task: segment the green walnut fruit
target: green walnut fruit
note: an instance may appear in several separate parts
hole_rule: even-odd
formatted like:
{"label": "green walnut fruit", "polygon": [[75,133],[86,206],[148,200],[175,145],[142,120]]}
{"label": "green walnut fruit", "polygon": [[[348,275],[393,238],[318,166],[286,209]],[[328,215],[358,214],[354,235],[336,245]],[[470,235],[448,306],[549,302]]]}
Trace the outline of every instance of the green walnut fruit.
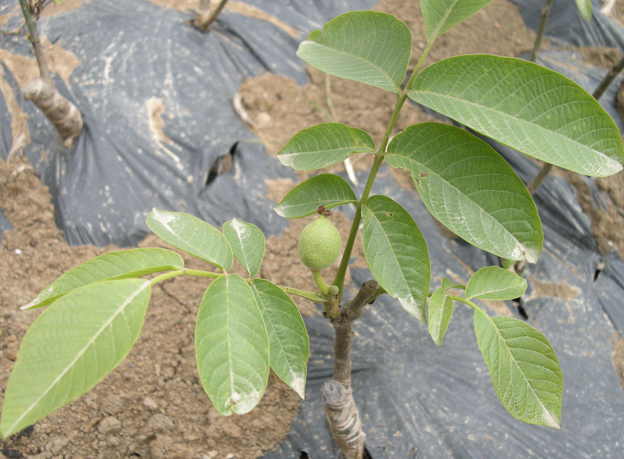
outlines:
{"label": "green walnut fruit", "polygon": [[300,258],[307,267],[314,271],[320,271],[332,265],[341,253],[341,237],[339,231],[325,216],[321,216],[314,221],[306,226],[302,231],[299,238],[298,249]]}

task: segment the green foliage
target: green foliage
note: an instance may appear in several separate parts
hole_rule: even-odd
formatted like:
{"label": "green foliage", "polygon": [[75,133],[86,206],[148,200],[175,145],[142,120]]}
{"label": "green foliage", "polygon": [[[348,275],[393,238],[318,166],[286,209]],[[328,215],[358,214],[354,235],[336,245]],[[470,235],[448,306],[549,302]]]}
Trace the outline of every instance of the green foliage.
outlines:
{"label": "green foliage", "polygon": [[421,0],[420,4],[426,28],[428,40],[433,41],[456,25],[462,22],[492,2],[494,0]]}
{"label": "green foliage", "polygon": [[159,237],[173,246],[189,254],[215,265],[221,269],[227,271],[231,269],[233,264],[233,256],[231,248],[223,234],[207,223],[192,215],[176,212],[171,212],[154,209],[148,214],[146,221],[149,228]]}
{"label": "green foliage", "polygon": [[263,396],[269,376],[269,340],[263,318],[251,288],[240,276],[232,275],[218,278],[208,288],[201,303],[196,325],[195,341],[197,364],[202,385],[217,411],[222,415],[243,414],[253,409]]}
{"label": "green foliage", "polygon": [[390,296],[397,298],[404,309],[422,322],[426,322],[425,311],[428,290],[431,277],[429,255],[426,243],[418,227],[408,212],[390,198],[380,195],[369,198],[364,206],[363,214],[364,224],[363,232],[365,257],[372,274],[378,282]]}
{"label": "green foliage", "polygon": [[488,317],[483,311],[476,309],[474,315],[474,322],[478,345],[490,373],[495,390],[502,404],[513,417],[524,422],[556,428],[561,428],[561,411],[563,388],[562,373],[554,350],[543,334],[525,322],[507,317]]}
{"label": "green foliage", "polygon": [[436,123],[425,123],[409,127],[395,137],[390,144],[385,159],[391,166],[406,169],[410,174],[423,201],[434,217],[452,231],[473,245],[502,257],[535,263],[539,257],[543,241],[543,233],[535,204],[523,183],[499,154],[484,142],[461,129]]}
{"label": "green foliage", "polygon": [[65,294],[77,288],[97,282],[107,280],[139,277],[149,274],[168,270],[181,269],[184,265],[182,258],[176,253],[168,250],[156,248],[140,248],[109,253],[99,256],[68,271],[47,287],[33,300],[21,309],[27,309],[47,306]]}
{"label": "green foliage", "polygon": [[591,176],[609,176],[621,170],[624,159],[624,150],[620,133],[614,122],[595,99],[570,79],[536,64],[518,59],[484,55],[473,55],[448,58],[426,68],[414,82],[409,93],[411,99],[453,119],[489,137],[528,155],[572,171]]}
{"label": "green foliage", "polygon": [[[48,306],[28,330],[6,390],[0,432],[5,439],[89,390],[124,359],[139,335],[153,284],[184,274],[214,279],[201,301],[195,335],[197,364],[201,382],[217,410],[225,415],[246,413],[256,406],[265,390],[270,369],[303,398],[310,344],[302,317],[288,294],[323,303],[328,317],[342,320],[344,311],[356,311],[340,304],[345,291],[344,278],[362,219],[364,254],[371,272],[381,287],[372,298],[387,293],[412,315],[427,325],[433,341],[440,346],[450,325],[455,301],[473,308],[476,339],[502,404],[517,420],[559,428],[563,382],[558,360],[547,338],[527,323],[506,317],[489,317],[472,300],[509,300],[523,295],[527,281],[499,267],[483,267],[463,286],[444,277],[439,288],[430,294],[431,266],[426,242],[411,214],[391,199],[383,195],[370,196],[374,179],[383,161],[410,174],[423,203],[438,221],[473,245],[507,259],[536,262],[542,250],[543,236],[538,213],[527,189],[508,164],[488,144],[460,128],[432,123],[414,125],[389,140],[407,97],[523,153],[587,175],[606,176],[622,170],[624,147],[617,127],[597,102],[575,83],[551,70],[520,60],[485,55],[452,57],[419,71],[437,37],[489,4],[491,0],[420,0],[429,42],[403,90],[411,49],[411,33],[402,22],[388,14],[358,11],[337,17],[301,44],[298,55],[311,65],[333,75],[397,93],[395,108],[379,148],[364,130],[336,123],[320,124],[297,133],[277,155],[282,164],[307,172],[334,165],[361,151],[376,156],[360,199],[344,179],[336,175],[320,174],[293,188],[274,210],[287,219],[311,215],[319,209],[354,203],[356,210],[340,267],[331,287],[317,271],[331,264],[341,252],[340,233],[323,215],[299,236],[315,281],[323,293],[308,292],[255,278],[261,270],[265,245],[264,233],[254,225],[235,219],[225,222],[222,232],[191,215],[154,209],[147,217],[147,226],[170,245],[220,268],[222,273],[186,269],[179,254],[163,249],[138,249],[106,254],[69,271],[40,293],[26,308]],[[230,273],[235,257],[247,272],[249,279]],[[150,281],[132,277],[164,272]],[[581,10],[592,7],[588,0],[578,3]],[[464,296],[455,296],[450,290],[461,290]],[[322,268],[315,258],[321,252]]]}
{"label": "green foliage", "polygon": [[305,171],[315,170],[333,165],[343,161],[355,153],[375,153],[375,145],[369,134],[362,130],[337,123],[323,123],[303,130],[296,134],[278,153],[278,158],[281,163],[296,170]]}
{"label": "green foliage", "polygon": [[309,356],[309,340],[306,328],[300,313],[292,299],[278,287],[270,282],[262,279],[255,279],[252,288],[258,305],[262,314],[268,332],[270,347],[269,359],[271,368],[277,376],[296,392],[301,398],[305,398],[305,387],[307,371],[307,363]]}
{"label": "green foliage", "polygon": [[500,267],[492,266],[482,268],[471,277],[466,287],[466,299],[472,299],[495,300],[501,301],[515,299],[523,295],[527,288],[527,281],[516,274]]}
{"label": "green foliage", "polygon": [[591,0],[576,0],[576,3],[578,8],[581,13],[581,14],[586,21],[591,21],[592,17],[592,5]]}
{"label": "green foliage", "polygon": [[232,250],[233,254],[245,269],[250,277],[255,277],[259,272],[264,257],[265,245],[265,240],[263,232],[252,224],[235,219],[233,219],[223,224],[223,233]]}
{"label": "green foliage", "polygon": [[443,337],[448,329],[453,312],[453,299],[447,295],[444,288],[442,287],[436,289],[430,299],[428,310],[428,330],[434,342],[439,346],[442,344]]}
{"label": "green foliage", "polygon": [[300,46],[297,55],[307,63],[331,75],[367,84],[392,92],[399,93],[401,84],[405,75],[411,54],[411,33],[405,24],[391,15],[374,12],[363,11],[344,14],[328,22],[321,31],[313,31]]}
{"label": "green foliage", "polygon": [[7,386],[2,409],[1,436],[5,438],[25,428],[88,391],[106,376],[126,357],[141,331],[151,291],[150,282],[143,279],[125,279],[95,283],[78,288],[59,298],[38,317],[28,330],[23,340],[14,368]]}
{"label": "green foliage", "polygon": [[332,174],[320,174],[305,181],[298,185],[290,191],[274,209],[279,215],[285,218],[299,218],[315,214],[320,206],[322,205],[328,210],[335,207],[351,203],[356,204],[358,201],[354,192],[347,182],[340,176]]}

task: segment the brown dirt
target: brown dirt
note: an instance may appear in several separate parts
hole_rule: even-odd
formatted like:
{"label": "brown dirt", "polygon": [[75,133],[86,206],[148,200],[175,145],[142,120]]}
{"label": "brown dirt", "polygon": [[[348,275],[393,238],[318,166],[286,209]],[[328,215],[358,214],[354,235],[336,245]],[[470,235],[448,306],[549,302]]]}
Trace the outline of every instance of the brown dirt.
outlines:
{"label": "brown dirt", "polygon": [[624,389],[624,338],[619,337],[619,338],[614,347],[613,356],[613,361],[622,386]]}
{"label": "brown dirt", "polygon": [[[36,425],[33,434],[13,437],[2,448],[16,450],[24,457],[34,457],[38,459],[65,458],[123,458],[138,454],[145,458],[254,458],[283,441],[298,408],[298,396],[272,375],[267,392],[259,406],[248,415],[225,418],[217,414],[202,389],[196,372],[193,337],[196,314],[206,283],[189,278],[180,278],[155,288],[142,334],[130,355],[120,366],[90,393],[56,412]],[[8,164],[0,160],[0,202],[14,229],[4,233],[0,250],[0,277],[3,285],[12,287],[0,289],[0,316],[3,326],[0,330],[0,387],[5,387],[22,337],[27,327],[38,316],[38,311],[20,311],[19,307],[32,299],[37,293],[66,270],[115,247],[101,249],[90,246],[69,247],[54,224],[51,198],[46,187],[42,186],[27,160],[20,156]],[[269,278],[285,279],[284,272],[290,271],[290,262],[283,260],[282,238],[273,238],[268,242],[266,272]],[[141,246],[166,246],[152,235]],[[188,266],[200,268],[201,264],[183,253]],[[292,235],[285,238],[291,244]]]}
{"label": "brown dirt", "polygon": [[577,189],[576,196],[584,211],[592,219],[592,230],[600,251],[604,254],[616,250],[620,256],[624,258],[624,234],[622,230],[624,223],[624,216],[621,212],[624,207],[624,173],[620,172],[614,176],[597,179],[597,184],[600,189],[607,197],[608,210],[604,210],[592,203],[591,192],[579,174],[558,169],[557,174],[562,176]]}

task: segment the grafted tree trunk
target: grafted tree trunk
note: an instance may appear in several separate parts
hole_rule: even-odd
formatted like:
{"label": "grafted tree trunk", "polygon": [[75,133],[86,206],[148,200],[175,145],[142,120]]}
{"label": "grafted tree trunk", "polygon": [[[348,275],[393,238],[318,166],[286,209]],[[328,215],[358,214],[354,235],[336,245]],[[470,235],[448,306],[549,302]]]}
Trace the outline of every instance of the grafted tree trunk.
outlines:
{"label": "grafted tree trunk", "polygon": [[209,30],[216,19],[225,6],[228,0],[221,0],[217,6],[213,9],[210,8],[210,0],[204,0],[201,2],[201,6],[200,10],[195,13],[195,17],[191,22],[192,25],[202,32],[205,32]]}
{"label": "grafted tree trunk", "polygon": [[40,77],[28,83],[23,90],[24,98],[30,100],[38,106],[58,131],[66,147],[71,147],[83,129],[83,121],[80,113],[76,106],[60,94],[55,86],[51,76],[44,51],[37,30],[34,16],[28,0],[19,0],[29,33],[29,37],[37,60]]}
{"label": "grafted tree trunk", "polygon": [[63,140],[63,144],[68,148],[72,146],[77,138],[83,130],[83,123],[81,115],[76,106],[60,94],[52,82],[41,78],[38,78],[30,82],[23,90],[23,95],[26,100],[30,100],[37,105],[55,127]]}
{"label": "grafted tree trunk", "polygon": [[332,319],[332,324],[335,330],[334,353],[334,370],[333,379],[322,386],[321,392],[330,429],[337,445],[340,449],[345,459],[362,459],[365,451],[364,447],[365,435],[363,431],[358,411],[353,398],[351,386],[351,359],[350,355],[351,345],[354,334],[352,327],[353,322],[361,316],[365,307],[377,292],[378,285],[376,281],[372,280],[364,283],[355,297],[351,300],[344,303],[338,316]]}

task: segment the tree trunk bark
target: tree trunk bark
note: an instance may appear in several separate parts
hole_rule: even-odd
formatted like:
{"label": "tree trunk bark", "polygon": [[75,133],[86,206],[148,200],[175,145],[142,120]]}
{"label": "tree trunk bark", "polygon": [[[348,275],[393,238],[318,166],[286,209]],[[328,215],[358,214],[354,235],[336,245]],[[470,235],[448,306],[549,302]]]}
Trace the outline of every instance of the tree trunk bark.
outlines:
{"label": "tree trunk bark", "polygon": [[58,131],[63,141],[63,146],[71,147],[84,128],[83,121],[80,113],[76,106],[60,94],[55,86],[50,73],[45,53],[38,34],[34,17],[28,0],[19,0],[29,33],[29,39],[32,44],[39,68],[40,77],[28,83],[23,90],[24,99],[30,100],[38,106]]}
{"label": "tree trunk bark", "polygon": [[196,12],[194,18],[191,22],[192,25],[202,32],[205,32],[209,30],[216,19],[225,6],[228,0],[221,0],[219,4],[211,11],[210,7],[210,3],[208,0],[206,7],[201,10]]}
{"label": "tree trunk bark", "polygon": [[362,459],[364,455],[364,447],[365,435],[363,431],[358,411],[353,398],[351,386],[351,359],[350,355],[351,345],[354,334],[352,327],[353,322],[361,316],[365,307],[377,292],[378,283],[373,280],[364,283],[355,297],[343,305],[339,316],[330,320],[335,330],[334,353],[334,372],[333,379],[322,386],[321,392],[330,429],[337,445],[346,459]]}
{"label": "tree trunk bark", "polygon": [[23,89],[23,95],[26,100],[30,100],[37,105],[55,127],[63,140],[64,147],[70,148],[81,133],[83,129],[83,121],[81,115],[76,106],[60,94],[52,82],[41,78],[30,81],[27,86]]}

